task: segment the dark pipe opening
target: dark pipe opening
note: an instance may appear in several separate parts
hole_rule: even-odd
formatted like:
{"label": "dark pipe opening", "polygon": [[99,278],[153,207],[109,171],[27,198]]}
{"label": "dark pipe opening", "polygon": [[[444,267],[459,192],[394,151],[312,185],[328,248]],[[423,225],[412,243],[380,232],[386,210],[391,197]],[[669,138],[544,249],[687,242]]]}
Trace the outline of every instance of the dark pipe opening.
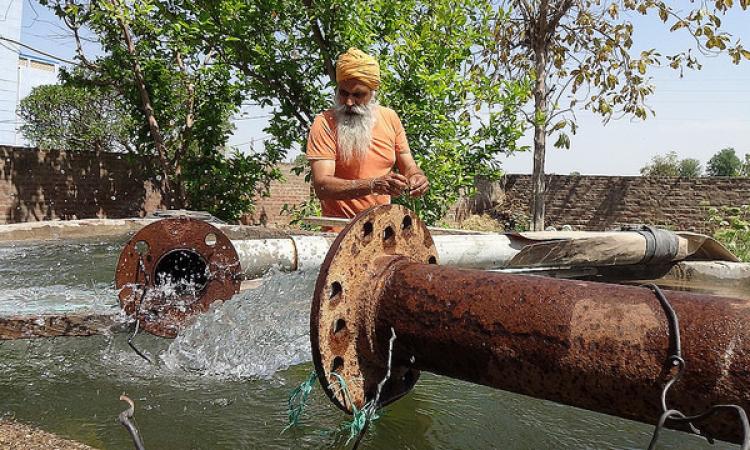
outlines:
{"label": "dark pipe opening", "polygon": [[197,293],[203,289],[208,281],[207,264],[201,255],[192,250],[181,249],[179,250],[173,250],[164,255],[155,266],[155,276],[154,285],[159,286],[169,284],[173,285],[176,293],[180,295],[193,292]]}

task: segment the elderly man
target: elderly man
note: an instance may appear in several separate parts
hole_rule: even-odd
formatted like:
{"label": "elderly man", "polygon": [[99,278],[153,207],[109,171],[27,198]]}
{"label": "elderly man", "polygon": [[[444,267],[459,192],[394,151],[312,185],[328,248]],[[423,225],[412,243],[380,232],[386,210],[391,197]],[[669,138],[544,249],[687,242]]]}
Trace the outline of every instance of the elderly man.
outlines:
{"label": "elderly man", "polygon": [[[412,196],[421,196],[428,190],[429,182],[411,155],[403,127],[397,114],[392,109],[377,105],[377,91],[381,82],[378,61],[353,47],[339,57],[336,67],[337,86],[333,108],[325,111],[316,117],[309,133],[306,154],[311,163],[313,186],[321,202],[323,215],[349,218],[373,206],[390,203],[390,196],[397,196],[407,191]],[[399,173],[391,172],[395,162]]]}

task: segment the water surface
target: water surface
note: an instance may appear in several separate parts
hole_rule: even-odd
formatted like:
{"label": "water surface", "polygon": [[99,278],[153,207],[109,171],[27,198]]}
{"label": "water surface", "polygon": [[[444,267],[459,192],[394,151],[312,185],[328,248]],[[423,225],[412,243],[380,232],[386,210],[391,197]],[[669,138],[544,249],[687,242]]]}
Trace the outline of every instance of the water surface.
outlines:
{"label": "water surface", "polygon": [[[101,449],[133,449],[129,435],[115,418],[127,406],[117,398],[125,392],[136,402],[136,421],[148,449],[348,448],[346,434],[336,430],[348,419],[317,387],[311,396],[300,426],[282,434],[287,422],[286,401],[292,391],[312,370],[309,353],[308,318],[315,273],[276,274],[270,274],[259,289],[242,293],[225,304],[214,307],[174,341],[141,334],[134,342],[157,362],[153,366],[139,357],[126,344],[127,335],[58,338],[0,342],[0,413]],[[641,449],[649,445],[651,426],[424,373],[414,391],[385,410],[369,431],[362,448],[383,449]],[[111,240],[80,243],[60,243],[0,248],[0,312],[110,308],[117,301],[111,282],[120,244]],[[665,431],[659,449],[721,449],[738,447],[721,443],[713,446],[687,434]]]}

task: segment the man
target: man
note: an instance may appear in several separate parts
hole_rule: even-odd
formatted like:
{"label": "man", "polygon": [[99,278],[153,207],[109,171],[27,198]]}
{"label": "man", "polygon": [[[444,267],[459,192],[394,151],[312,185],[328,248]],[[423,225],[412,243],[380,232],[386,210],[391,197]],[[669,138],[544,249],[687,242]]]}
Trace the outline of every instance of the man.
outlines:
{"label": "man", "polygon": [[[380,73],[377,61],[354,47],[339,57],[336,67],[337,86],[333,108],[325,111],[316,117],[309,133],[306,155],[311,164],[313,185],[317,196],[321,200],[323,216],[349,218],[373,206],[390,203],[391,196],[397,196],[407,191],[411,197],[423,196],[429,186],[428,180],[419,168],[411,155],[403,127],[397,114],[392,109],[377,105],[377,90],[380,84]],[[399,173],[391,172],[395,162]]]}

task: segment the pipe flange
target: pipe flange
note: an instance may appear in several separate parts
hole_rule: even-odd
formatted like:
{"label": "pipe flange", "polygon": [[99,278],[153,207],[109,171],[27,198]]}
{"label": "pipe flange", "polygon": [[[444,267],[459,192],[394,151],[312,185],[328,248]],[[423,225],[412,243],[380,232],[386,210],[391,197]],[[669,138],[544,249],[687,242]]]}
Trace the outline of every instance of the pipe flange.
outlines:
{"label": "pipe flange", "polygon": [[207,310],[213,302],[227,300],[240,291],[241,271],[238,256],[233,245],[223,232],[205,221],[182,217],[162,220],[148,225],[140,230],[129,240],[120,254],[115,275],[115,282],[121,306],[126,314],[140,321],[140,326],[149,333],[165,337],[175,337],[188,319]]}
{"label": "pipe flange", "polygon": [[[313,361],[319,380],[329,398],[342,410],[351,414],[355,406],[358,410],[375,397],[378,385],[385,377],[387,370],[387,355],[371,358],[374,345],[374,315],[376,292],[385,261],[401,260],[437,264],[437,251],[427,227],[409,210],[399,205],[385,205],[374,207],[360,214],[346,226],[333,243],[321,267],[317,281],[312,306],[310,331]],[[388,381],[381,391],[378,404],[383,405],[393,402],[410,391],[418,379],[419,372],[408,367],[394,366]],[[340,386],[339,376],[345,380],[348,395]]]}

